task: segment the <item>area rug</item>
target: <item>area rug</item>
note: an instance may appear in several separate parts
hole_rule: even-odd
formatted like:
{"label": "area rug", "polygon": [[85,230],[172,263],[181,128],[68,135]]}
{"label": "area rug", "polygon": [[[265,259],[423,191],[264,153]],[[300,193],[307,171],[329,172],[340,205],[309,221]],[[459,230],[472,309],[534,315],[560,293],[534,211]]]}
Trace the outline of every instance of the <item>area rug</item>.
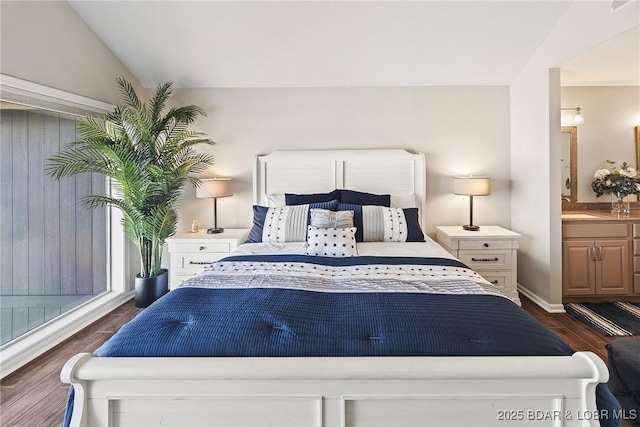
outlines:
{"label": "area rug", "polygon": [[640,304],[622,302],[608,303],[588,303],[572,303],[564,305],[566,312],[600,333],[605,336],[619,336],[640,335]]}

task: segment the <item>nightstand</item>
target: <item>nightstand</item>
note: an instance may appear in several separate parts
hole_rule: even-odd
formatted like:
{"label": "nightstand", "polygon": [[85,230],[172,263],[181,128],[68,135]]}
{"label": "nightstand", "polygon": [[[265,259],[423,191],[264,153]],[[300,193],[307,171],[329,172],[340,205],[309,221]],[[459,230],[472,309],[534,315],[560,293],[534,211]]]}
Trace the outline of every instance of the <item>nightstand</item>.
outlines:
{"label": "nightstand", "polygon": [[246,240],[249,234],[250,229],[226,229],[220,234],[207,234],[205,229],[196,233],[188,232],[177,234],[167,239],[170,260],[169,279],[169,288],[174,289],[186,280],[202,271],[205,266],[221,259],[226,256]]}
{"label": "nightstand", "polygon": [[520,305],[520,301],[517,289],[517,252],[521,235],[499,226],[481,226],[478,231],[468,231],[459,226],[436,226],[437,236],[437,242],[453,255],[472,269],[476,271],[484,278],[502,291]]}

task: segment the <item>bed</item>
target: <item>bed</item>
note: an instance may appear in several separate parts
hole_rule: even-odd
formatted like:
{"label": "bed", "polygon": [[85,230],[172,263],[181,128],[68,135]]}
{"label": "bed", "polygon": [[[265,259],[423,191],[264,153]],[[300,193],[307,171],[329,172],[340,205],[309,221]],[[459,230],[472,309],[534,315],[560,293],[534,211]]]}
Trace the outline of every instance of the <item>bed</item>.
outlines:
{"label": "bed", "polygon": [[[68,424],[74,426],[392,426],[484,426],[507,425],[574,426],[619,424],[617,403],[602,383],[608,380],[608,369],[595,354],[573,350],[473,271],[455,259],[427,237],[422,242],[416,241],[415,223],[427,229],[424,155],[398,150],[320,151],[280,152],[257,157],[254,172],[254,204],[254,219],[260,216],[260,234],[273,240],[243,244],[229,257],[206,268],[204,272],[160,299],[124,327],[94,354],[76,354],[64,367],[60,378],[72,386]],[[356,256],[318,255],[311,247],[332,237],[311,235],[320,228],[296,229],[293,225],[275,222],[272,217],[293,208],[279,207],[282,193],[314,195],[345,187],[366,194],[391,194],[390,203],[412,207],[358,208],[353,199],[346,203],[360,227],[342,227],[346,243],[359,231]],[[379,212],[398,214],[398,219],[379,217],[385,228],[380,235],[393,241],[365,241],[375,234],[371,225]],[[307,233],[305,242],[285,241],[297,232]],[[306,227],[311,209],[307,207],[298,215]]]}

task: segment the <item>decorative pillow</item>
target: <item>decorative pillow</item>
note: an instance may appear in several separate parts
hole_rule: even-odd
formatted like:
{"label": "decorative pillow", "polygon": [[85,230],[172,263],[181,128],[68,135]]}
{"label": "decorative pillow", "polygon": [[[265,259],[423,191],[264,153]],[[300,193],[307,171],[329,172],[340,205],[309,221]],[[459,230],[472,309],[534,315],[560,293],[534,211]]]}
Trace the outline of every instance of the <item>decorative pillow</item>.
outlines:
{"label": "decorative pillow", "polygon": [[391,195],[381,195],[344,189],[338,189],[328,193],[299,194],[285,193],[285,199],[286,205],[296,205],[323,202],[332,200],[336,200],[341,203],[361,205],[373,205],[389,207],[391,202]]}
{"label": "decorative pillow", "polygon": [[353,218],[354,214],[353,211],[333,211],[321,209],[311,209],[310,220],[310,225],[315,227],[324,228],[349,228],[354,226]]}
{"label": "decorative pillow", "polygon": [[309,255],[333,257],[346,257],[357,256],[357,252],[355,236],[356,227],[344,228],[323,228],[308,226],[308,237],[306,254]]}
{"label": "decorative pillow", "polygon": [[[285,201],[285,197],[284,194],[265,194],[265,202],[267,207],[278,207],[286,205]],[[405,206],[408,207],[410,206]]]}
{"label": "decorative pillow", "polygon": [[338,200],[338,194],[337,189],[333,191],[328,193],[299,194],[285,193],[285,199],[286,205],[298,205],[316,203],[324,202],[328,202],[334,200]]}
{"label": "decorative pillow", "polygon": [[397,208],[417,208],[418,206],[415,193],[410,193],[408,194],[391,194],[390,198],[391,202],[390,207]]}
{"label": "decorative pillow", "polygon": [[338,192],[339,196],[337,200],[340,203],[362,205],[372,205],[390,207],[391,197],[389,194],[383,195],[375,194],[344,189],[339,189]]}
{"label": "decorative pillow", "polygon": [[356,241],[361,242],[425,242],[424,235],[419,225],[417,208],[389,208],[381,206],[366,206],[338,203],[338,211],[354,211],[354,225],[357,229],[356,236]]}
{"label": "decorative pillow", "polygon": [[337,206],[337,201],[333,200],[328,202],[291,206],[272,207],[272,208],[261,206],[253,206],[253,225],[248,238],[246,242],[250,243],[267,242],[272,243],[295,242],[302,242],[306,241],[307,224],[309,224],[310,208],[329,209],[335,209]]}

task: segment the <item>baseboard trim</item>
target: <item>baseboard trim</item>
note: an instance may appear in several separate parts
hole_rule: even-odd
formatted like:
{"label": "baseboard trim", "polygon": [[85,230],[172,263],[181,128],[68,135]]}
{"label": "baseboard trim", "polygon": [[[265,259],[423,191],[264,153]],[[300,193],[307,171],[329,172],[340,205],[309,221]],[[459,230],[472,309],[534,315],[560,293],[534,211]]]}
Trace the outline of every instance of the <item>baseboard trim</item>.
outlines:
{"label": "baseboard trim", "polygon": [[520,292],[533,302],[549,313],[565,313],[563,304],[551,304],[530,290],[518,284],[518,291]]}
{"label": "baseboard trim", "polygon": [[3,378],[20,368],[89,325],[112,311],[133,297],[133,292],[119,293],[111,292],[96,298],[74,309],[12,341],[0,348],[0,378]]}

